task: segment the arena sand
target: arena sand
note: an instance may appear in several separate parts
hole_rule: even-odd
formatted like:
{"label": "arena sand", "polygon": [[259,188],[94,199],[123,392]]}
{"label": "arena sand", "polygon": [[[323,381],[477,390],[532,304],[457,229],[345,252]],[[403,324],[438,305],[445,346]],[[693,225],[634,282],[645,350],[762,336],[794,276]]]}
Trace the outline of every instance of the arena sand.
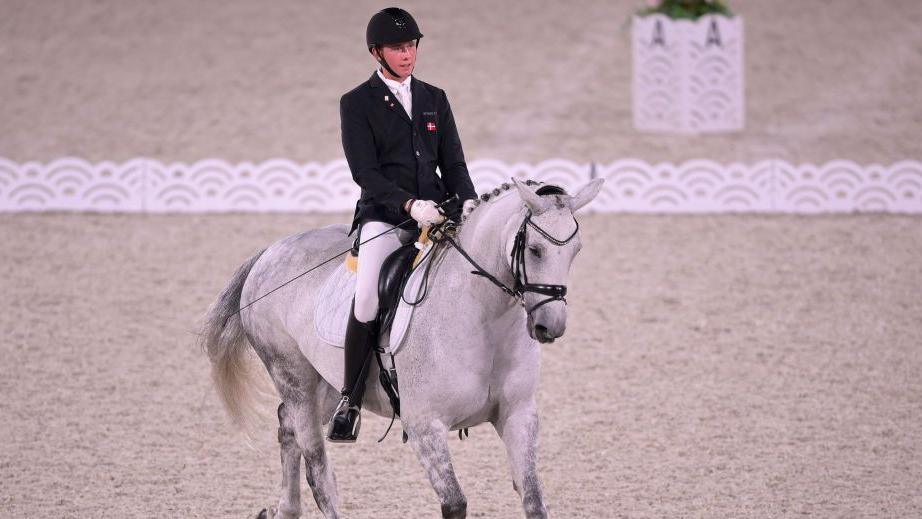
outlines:
{"label": "arena sand", "polygon": [[[918,217],[876,216],[583,216],[586,247],[574,267],[567,337],[543,349],[541,475],[554,517],[922,517],[922,358],[922,223]],[[244,258],[284,235],[349,218],[345,215],[124,216],[0,214],[0,509],[9,517],[248,517],[277,499],[278,466],[274,424],[249,447],[227,422],[209,382],[207,362],[194,345],[196,321]],[[920,158],[922,50],[922,4],[916,0],[730,1],[746,21],[747,128],[741,133],[696,138],[640,134],[631,129],[629,16],[641,1],[503,2],[480,0],[463,3],[403,1],[424,27],[418,76],[448,90],[469,159],[611,161],[616,159],[822,162],[835,159],[885,163]],[[337,99],[372,71],[362,40],[365,22],[383,2],[201,1],[0,2],[0,156],[20,162],[75,156],[95,161],[149,157],[166,162],[221,158],[234,162],[284,157],[299,162],[339,159]],[[368,419],[359,445],[330,447],[347,518],[436,517],[439,508],[421,470],[397,433],[376,445],[387,421]],[[472,517],[520,517],[501,445],[489,426],[451,444]],[[318,516],[305,490],[305,515]]]}
{"label": "arena sand", "polygon": [[[550,510],[555,517],[918,517],[922,512],[922,378],[922,297],[922,228],[916,218],[878,215],[828,217],[587,215],[582,217],[585,247],[572,270],[568,334],[559,342],[542,347],[540,472]],[[275,426],[269,423],[250,448],[228,422],[208,378],[208,363],[195,346],[196,321],[243,260],[277,238],[308,228],[348,221],[348,215],[304,216],[278,215],[153,216],[26,214],[0,216],[2,279],[0,370],[0,507],[11,517],[248,517],[276,500],[279,475]],[[329,446],[347,518],[437,517],[438,503],[411,451],[400,442],[399,429],[381,444],[375,442],[388,422],[369,418],[357,446]],[[502,446],[490,426],[473,428],[469,440],[449,442],[472,517],[520,517]],[[303,482],[306,517],[319,516]]]}
{"label": "arena sand", "polygon": [[[746,128],[744,132],[698,138],[638,133],[632,129],[630,17],[646,0],[555,0],[438,2],[411,0],[398,3],[416,16],[425,35],[420,45],[417,76],[447,90],[468,157],[534,162],[557,157],[580,162],[636,158],[652,162],[706,158],[721,162],[779,159],[795,163],[847,159],[865,163],[919,159],[922,109],[918,94],[922,68],[922,3],[917,0],[731,0],[727,2],[745,19]],[[338,97],[369,77],[374,65],[364,46],[364,30],[370,15],[390,1],[276,0],[270,4],[249,0],[101,0],[90,2],[0,0],[0,157],[21,162],[73,155],[92,161],[124,161],[141,155],[166,162],[221,158],[234,162],[286,158],[299,162],[340,159]]]}

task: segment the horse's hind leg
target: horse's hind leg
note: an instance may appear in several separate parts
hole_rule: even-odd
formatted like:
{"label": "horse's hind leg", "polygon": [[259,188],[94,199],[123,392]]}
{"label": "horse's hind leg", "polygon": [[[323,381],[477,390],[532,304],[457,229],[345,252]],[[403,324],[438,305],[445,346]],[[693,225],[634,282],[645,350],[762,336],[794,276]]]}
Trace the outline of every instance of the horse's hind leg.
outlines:
{"label": "horse's hind leg", "polygon": [[296,439],[305,460],[306,476],[316,503],[322,514],[328,519],[340,518],[340,503],[336,485],[335,476],[325,450],[323,424],[322,417],[331,416],[340,394],[317,375],[319,382],[313,389],[311,397],[298,402],[292,409]]}
{"label": "horse's hind leg", "polygon": [[461,519],[466,517],[467,502],[458,482],[453,469],[447,442],[447,428],[439,422],[434,422],[430,424],[422,424],[418,426],[408,425],[407,430],[409,443],[423,467],[426,471],[432,486],[440,500],[443,518]]}
{"label": "horse's hind leg", "polygon": [[324,448],[322,418],[331,415],[339,393],[326,382],[300,353],[292,341],[292,347],[281,354],[276,350],[272,356],[265,354],[270,375],[283,402],[279,414],[280,423],[279,436],[283,475],[282,494],[277,512],[285,519],[300,517],[300,457],[304,458],[307,479],[318,507],[326,518],[338,518],[340,506],[335,477]]}
{"label": "horse's hind leg", "polygon": [[270,510],[267,515],[260,515],[268,519],[295,519],[301,516],[300,487],[300,468],[302,452],[296,441],[294,423],[284,403],[278,407],[278,417],[279,421],[278,438],[280,448],[282,472],[281,495],[278,506]]}

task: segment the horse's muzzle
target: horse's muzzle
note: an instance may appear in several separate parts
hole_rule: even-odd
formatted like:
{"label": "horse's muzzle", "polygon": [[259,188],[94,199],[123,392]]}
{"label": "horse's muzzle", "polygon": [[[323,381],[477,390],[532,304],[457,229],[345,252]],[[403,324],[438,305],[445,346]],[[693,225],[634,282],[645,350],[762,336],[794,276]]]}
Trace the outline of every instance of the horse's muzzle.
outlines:
{"label": "horse's muzzle", "polygon": [[527,321],[527,327],[531,338],[543,344],[555,342],[555,340],[563,335],[563,329],[560,330],[560,333],[556,333],[542,324],[536,324],[535,321],[531,315],[529,315]]}

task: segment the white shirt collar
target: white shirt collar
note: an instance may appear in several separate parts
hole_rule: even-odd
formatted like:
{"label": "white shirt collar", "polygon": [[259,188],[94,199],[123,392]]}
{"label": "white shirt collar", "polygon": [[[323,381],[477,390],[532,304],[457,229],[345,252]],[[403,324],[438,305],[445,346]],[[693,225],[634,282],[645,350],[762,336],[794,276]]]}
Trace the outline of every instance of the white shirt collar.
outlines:
{"label": "white shirt collar", "polygon": [[395,80],[392,80],[384,76],[380,67],[376,71],[380,79],[384,82],[386,86],[393,91],[399,89],[409,89],[411,84],[412,79],[412,75],[407,77],[405,81],[401,83]]}

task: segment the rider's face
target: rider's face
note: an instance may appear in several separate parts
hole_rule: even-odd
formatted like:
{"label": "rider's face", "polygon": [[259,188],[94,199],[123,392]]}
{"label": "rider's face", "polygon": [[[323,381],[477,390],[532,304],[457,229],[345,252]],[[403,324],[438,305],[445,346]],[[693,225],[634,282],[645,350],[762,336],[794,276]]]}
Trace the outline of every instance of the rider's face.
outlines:
{"label": "rider's face", "polygon": [[387,69],[382,67],[383,74],[389,79],[400,81],[411,75],[414,69],[417,55],[416,41],[403,42],[403,43],[384,45],[372,51],[377,54],[379,52],[393,71],[397,73],[399,77],[394,77]]}

